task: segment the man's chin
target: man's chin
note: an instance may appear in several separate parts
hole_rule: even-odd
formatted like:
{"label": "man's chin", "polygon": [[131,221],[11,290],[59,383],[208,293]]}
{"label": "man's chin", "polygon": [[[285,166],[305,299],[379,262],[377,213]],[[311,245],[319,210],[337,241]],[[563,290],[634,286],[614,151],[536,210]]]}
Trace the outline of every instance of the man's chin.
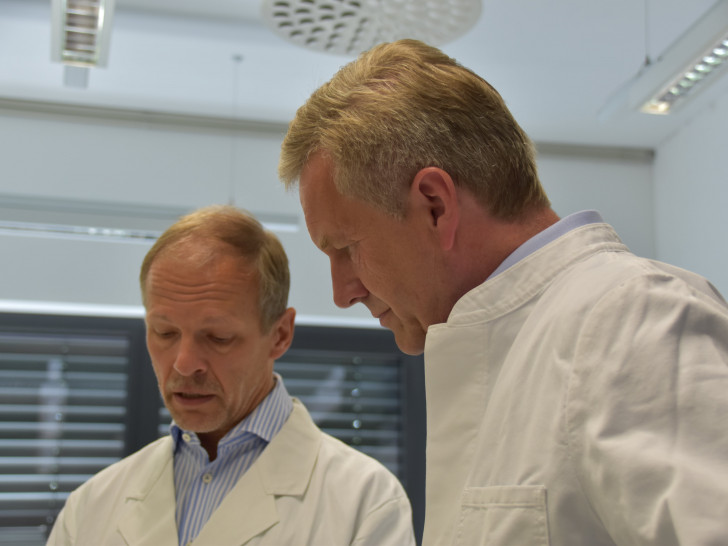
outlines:
{"label": "man's chin", "polygon": [[199,408],[195,409],[185,408],[181,408],[173,404],[167,404],[167,407],[176,425],[185,430],[192,431],[196,433],[206,433],[214,430],[219,426],[218,419]]}
{"label": "man's chin", "polygon": [[172,414],[175,424],[183,430],[194,432],[199,435],[211,432],[218,428],[217,423],[213,423],[209,419],[201,418],[194,416],[179,414],[176,416]]}
{"label": "man's chin", "polygon": [[419,333],[419,335],[413,335],[413,333],[401,330],[393,330],[395,341],[400,351],[406,354],[413,356],[421,355],[424,351],[425,339],[425,333]]}

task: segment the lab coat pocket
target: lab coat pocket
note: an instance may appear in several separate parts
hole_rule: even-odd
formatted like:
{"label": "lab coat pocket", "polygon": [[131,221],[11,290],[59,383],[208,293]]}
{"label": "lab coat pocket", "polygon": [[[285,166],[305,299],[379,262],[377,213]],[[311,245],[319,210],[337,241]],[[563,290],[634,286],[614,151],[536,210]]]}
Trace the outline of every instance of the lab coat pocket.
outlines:
{"label": "lab coat pocket", "polygon": [[457,536],[457,544],[464,546],[549,546],[549,540],[546,501],[546,488],[542,486],[495,486],[493,487],[469,487],[465,489],[461,498],[460,515]]}

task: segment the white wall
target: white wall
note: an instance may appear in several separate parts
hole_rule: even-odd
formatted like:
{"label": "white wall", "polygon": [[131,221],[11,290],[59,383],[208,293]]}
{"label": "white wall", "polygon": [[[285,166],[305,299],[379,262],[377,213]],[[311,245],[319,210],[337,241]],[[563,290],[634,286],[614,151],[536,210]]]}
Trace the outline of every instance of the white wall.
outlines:
{"label": "white wall", "polygon": [[[307,320],[362,321],[372,323],[365,308],[341,311],[332,304],[327,259],[315,250],[304,230],[296,195],[285,195],[274,173],[283,126],[280,111],[270,112],[263,106],[271,96],[276,104],[284,101],[283,87],[250,77],[267,56],[292,59],[293,71],[287,74],[300,103],[345,60],[335,56],[317,56],[314,64],[304,51],[277,40],[265,40],[269,32],[252,24],[143,15],[119,10],[116,16],[110,69],[93,71],[89,89],[73,89],[62,86],[63,66],[49,61],[49,3],[44,0],[1,0],[0,35],[25,55],[0,55],[0,219],[66,222],[70,217],[87,224],[144,229],[163,229],[179,214],[213,202],[231,202],[270,222],[282,220],[299,230],[278,232],[291,258],[292,280],[291,302]],[[635,253],[681,265],[708,276],[724,293],[728,293],[728,257],[722,235],[728,233],[726,163],[722,154],[728,122],[728,97],[657,149],[656,163],[644,157],[587,148],[544,146],[538,159],[542,179],[557,212],[562,216],[586,208],[598,209]],[[139,306],[136,272],[149,242],[124,242],[107,239],[51,238],[0,229],[0,300]],[[12,105],[26,100],[53,101],[103,111],[92,115],[32,111],[37,105],[18,108]],[[278,125],[247,124],[237,121],[174,119],[174,112],[194,112],[196,116],[278,120]],[[107,108],[137,109],[134,116],[104,114]],[[251,36],[252,49],[240,36]],[[234,60],[241,54],[246,58],[242,64]],[[18,209],[17,201],[32,203]]]}
{"label": "white wall", "polygon": [[607,222],[614,226],[623,241],[635,254],[651,258],[655,256],[653,221],[652,155],[644,151],[616,150],[566,147],[560,152],[558,147],[548,146],[539,154],[539,171],[542,182],[551,200],[554,210],[562,217],[581,210],[597,209]]}
{"label": "white wall", "polygon": [[[339,323],[371,316],[359,310],[339,313],[331,301],[328,262],[311,244],[300,216],[297,194],[285,192],[275,173],[284,126],[246,128],[215,127],[214,121],[199,126],[132,120],[104,119],[95,115],[42,114],[7,110],[0,113],[0,145],[4,158],[0,163],[0,219],[160,231],[181,214],[211,203],[230,203],[250,211],[270,225],[283,224],[282,230],[276,230],[290,256],[292,275],[291,303],[311,322],[334,314]],[[0,300],[124,306],[140,306],[137,279],[139,267],[151,241],[101,237],[56,236],[5,229],[0,231],[0,255],[3,261]]]}
{"label": "white wall", "polygon": [[655,163],[655,194],[656,246],[658,259],[695,271],[707,277],[720,290],[724,297],[728,297],[728,166],[726,152],[726,129],[728,125],[728,92],[720,98],[698,117],[658,148]]}
{"label": "white wall", "polygon": [[[206,118],[186,118],[173,123],[156,118],[130,117],[126,121],[97,110],[74,114],[62,109],[54,113],[0,110],[0,219],[135,229],[164,229],[180,214],[211,203],[232,203],[256,214],[265,222],[284,222],[288,227],[277,232],[289,255],[292,274],[291,302],[305,323],[376,324],[363,306],[341,311],[332,304],[328,259],[314,247],[307,235],[296,193],[286,193],[275,174],[284,125],[226,126]],[[0,254],[3,263],[0,300],[37,305],[42,303],[123,306],[141,311],[137,280],[139,265],[151,241],[103,237],[55,236],[0,229]],[[542,178],[558,213],[564,215],[587,208],[599,209],[638,254],[653,255],[650,162],[641,155],[622,157],[586,148],[546,148],[539,157]]]}

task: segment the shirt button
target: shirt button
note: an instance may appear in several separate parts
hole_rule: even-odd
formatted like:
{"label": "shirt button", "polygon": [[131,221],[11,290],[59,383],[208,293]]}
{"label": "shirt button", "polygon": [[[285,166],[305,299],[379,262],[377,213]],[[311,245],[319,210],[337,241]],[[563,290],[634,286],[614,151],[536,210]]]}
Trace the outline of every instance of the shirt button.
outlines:
{"label": "shirt button", "polygon": [[209,473],[205,473],[202,478],[204,483],[207,484],[211,482],[212,480],[212,475]]}
{"label": "shirt button", "polygon": [[187,433],[183,433],[182,435],[182,439],[186,442],[188,442],[191,440],[191,436]]}

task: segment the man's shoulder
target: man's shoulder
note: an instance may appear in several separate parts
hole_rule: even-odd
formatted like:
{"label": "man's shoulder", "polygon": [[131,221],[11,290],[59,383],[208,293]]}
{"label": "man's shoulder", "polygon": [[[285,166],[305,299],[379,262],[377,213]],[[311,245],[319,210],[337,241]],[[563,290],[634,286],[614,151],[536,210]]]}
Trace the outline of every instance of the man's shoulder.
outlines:
{"label": "man's shoulder", "polygon": [[569,292],[583,287],[591,299],[597,298],[602,294],[616,287],[658,279],[673,279],[713,296],[715,291],[706,279],[694,273],[666,263],[634,254],[621,241],[615,230],[610,225],[602,223],[583,226],[567,233],[540,251],[527,261],[531,266],[527,271],[529,275],[539,277],[545,268],[550,268],[551,274],[547,281],[547,290],[560,289]]}
{"label": "man's shoulder", "polygon": [[322,442],[321,449],[323,453],[332,458],[346,460],[350,459],[363,466],[375,470],[385,469],[384,465],[376,459],[360,450],[347,444],[343,441],[321,430]]}
{"label": "man's shoulder", "polygon": [[326,475],[326,479],[333,480],[340,478],[345,479],[349,484],[360,483],[364,486],[392,487],[392,491],[401,491],[401,485],[394,473],[378,460],[358,449],[349,445],[321,430],[322,439],[319,457],[319,463],[322,472]]}
{"label": "man's shoulder", "polygon": [[262,491],[274,495],[277,508],[285,516],[280,525],[272,529],[270,542],[285,544],[305,543],[310,544],[413,544],[411,525],[411,508],[404,490],[396,477],[379,462],[321,430],[300,401],[294,398],[294,409],[285,424],[254,465],[253,477],[261,481]]}
{"label": "man's shoulder", "polygon": [[78,490],[99,490],[114,487],[124,483],[128,485],[133,482],[145,482],[150,472],[156,472],[166,460],[171,460],[172,456],[171,437],[165,436],[154,441],[135,452],[104,468],[83,484]]}
{"label": "man's shoulder", "polygon": [[385,482],[393,482],[400,485],[394,474],[375,458],[349,445],[337,438],[320,429],[311,417],[303,404],[296,400],[295,402],[296,412],[299,418],[296,422],[298,426],[308,428],[308,433],[317,435],[319,439],[318,455],[316,462],[316,467],[319,474],[325,475],[327,480],[336,480],[342,477],[351,482],[378,480]]}
{"label": "man's shoulder", "polygon": [[669,283],[677,290],[694,293],[720,302],[724,299],[708,280],[695,273],[670,264],[628,253],[615,253],[596,256],[589,260],[575,266],[569,280],[573,287],[584,286],[585,290],[590,290],[593,298],[601,294],[618,290],[627,291],[631,289],[641,291],[647,288]]}

